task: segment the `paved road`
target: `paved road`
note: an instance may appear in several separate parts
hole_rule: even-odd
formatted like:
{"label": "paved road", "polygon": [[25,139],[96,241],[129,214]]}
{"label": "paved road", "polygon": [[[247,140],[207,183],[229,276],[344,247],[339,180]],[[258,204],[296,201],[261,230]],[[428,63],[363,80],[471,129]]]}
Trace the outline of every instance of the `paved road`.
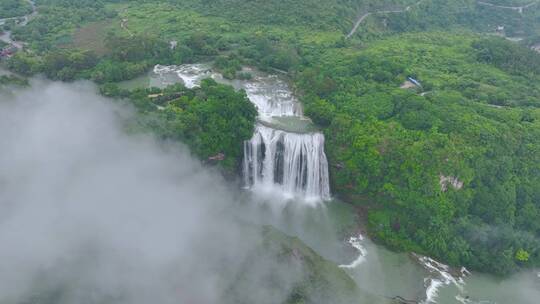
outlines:
{"label": "paved road", "polygon": [[365,14],[364,15],[357,19],[353,28],[346,37],[346,39],[348,39],[353,35],[354,35],[360,25],[366,18],[372,14],[372,13],[369,12]]}
{"label": "paved road", "polygon": [[400,13],[404,13],[421,4],[424,0],[421,0],[416,3],[412,5],[410,5],[402,9],[394,10],[382,10],[373,12],[369,12],[359,17],[355,23],[353,28],[352,29],[346,37],[346,39],[348,39],[354,35],[358,29],[365,19],[371,15],[376,14],[383,14]]}
{"label": "paved road", "polygon": [[[347,40],[354,35],[358,29],[361,24],[365,21],[365,19],[371,15],[376,14],[402,13],[404,13],[421,4],[425,0],[421,0],[416,3],[405,8],[400,10],[384,10],[372,12],[369,12],[359,17],[355,23],[352,29],[346,37]],[[523,13],[524,10],[536,5],[539,1],[537,0],[526,5],[520,6],[506,6],[496,5],[488,2],[482,1],[477,1],[477,4],[487,6],[505,9],[509,9],[518,11],[519,13]]]}
{"label": "paved road", "polygon": [[523,9],[524,10],[538,3],[538,1],[535,1],[530,3],[526,5],[520,6],[507,6],[497,5],[487,2],[481,1],[477,1],[478,4],[481,5],[499,8],[504,9],[516,10],[517,11],[520,13],[523,13]]}

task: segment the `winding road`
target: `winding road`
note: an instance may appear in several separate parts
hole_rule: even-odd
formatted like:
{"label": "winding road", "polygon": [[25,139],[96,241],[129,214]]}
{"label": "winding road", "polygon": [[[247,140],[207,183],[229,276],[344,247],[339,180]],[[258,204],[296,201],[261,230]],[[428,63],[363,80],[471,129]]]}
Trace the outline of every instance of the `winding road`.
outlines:
{"label": "winding road", "polygon": [[[366,13],[358,18],[354,25],[352,29],[346,37],[346,40],[350,38],[355,34],[359,27],[365,20],[365,19],[371,15],[378,14],[404,13],[409,11],[413,8],[421,4],[425,0],[421,0],[416,3],[408,6],[403,9],[397,10],[384,10]],[[513,10],[518,11],[521,15],[524,10],[529,8],[539,3],[539,1],[537,0],[526,5],[520,6],[504,6],[498,5],[483,1],[477,1],[477,4],[480,5],[492,7],[497,8]]]}
{"label": "winding road", "polygon": [[526,5],[520,6],[503,6],[494,4],[487,2],[481,1],[477,1],[477,4],[480,5],[498,8],[504,9],[515,10],[522,14],[524,10],[538,3],[538,1],[535,1],[530,3]]}
{"label": "winding road", "polygon": [[[134,35],[129,29],[127,25],[128,21],[128,17],[127,16],[125,17],[121,17],[120,27],[127,32],[130,37],[134,37]],[[127,13],[128,7],[127,7],[121,10],[120,15],[127,15]]]}
{"label": "winding road", "polygon": [[400,13],[404,13],[410,11],[412,8],[417,6],[421,4],[424,0],[421,0],[416,3],[412,5],[410,5],[402,9],[396,10],[382,10],[373,12],[369,12],[359,17],[355,23],[353,28],[346,37],[346,39],[348,39],[354,35],[358,29],[365,19],[371,15],[378,14],[385,14]]}

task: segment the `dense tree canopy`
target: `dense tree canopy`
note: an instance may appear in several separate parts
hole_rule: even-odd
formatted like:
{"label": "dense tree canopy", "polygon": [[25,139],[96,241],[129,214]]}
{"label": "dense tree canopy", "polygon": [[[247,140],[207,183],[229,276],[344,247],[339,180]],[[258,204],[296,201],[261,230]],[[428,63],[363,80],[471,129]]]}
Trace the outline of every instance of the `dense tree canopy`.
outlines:
{"label": "dense tree canopy", "polygon": [[[539,125],[540,111],[537,68],[534,64],[539,55],[501,39],[483,39],[468,35],[449,36],[446,32],[400,36],[374,43],[365,49],[352,54],[341,50],[327,50],[323,60],[317,60],[298,76],[299,84],[306,94],[304,100],[307,112],[325,128],[335,190],[349,200],[368,200],[373,209],[370,213],[370,224],[373,234],[392,247],[430,253],[454,264],[506,274],[520,265],[538,265],[540,261],[540,246],[536,215],[540,209]],[[415,90],[406,90],[399,88],[409,75],[421,81],[422,87]],[[520,66],[527,61],[531,67]]]}
{"label": "dense tree canopy", "polygon": [[0,18],[4,18],[17,17],[25,15],[31,12],[32,10],[31,6],[28,1],[22,0],[2,0],[0,3]]}
{"label": "dense tree canopy", "polygon": [[243,142],[251,137],[253,133],[257,111],[243,91],[237,92],[231,87],[219,84],[210,79],[203,80],[200,88],[187,89],[181,84],[170,86],[164,89],[150,88],[146,89],[142,88],[131,91],[126,91],[113,84],[104,85],[101,92],[107,96],[127,98],[138,108],[141,114],[133,126],[135,128],[150,131],[165,139],[179,140],[187,144],[195,155],[206,161],[221,154],[224,157],[218,157],[221,165],[228,170],[235,170],[243,152]]}

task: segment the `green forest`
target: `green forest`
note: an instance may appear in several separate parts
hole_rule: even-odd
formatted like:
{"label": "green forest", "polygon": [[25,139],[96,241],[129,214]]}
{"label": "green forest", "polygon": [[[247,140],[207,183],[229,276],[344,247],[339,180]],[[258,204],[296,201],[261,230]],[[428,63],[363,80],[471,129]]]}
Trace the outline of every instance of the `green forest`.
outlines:
{"label": "green forest", "polygon": [[[44,74],[51,79],[65,81],[88,79],[100,84],[103,95],[130,100],[141,114],[131,128],[155,131],[161,138],[184,141],[204,162],[220,153],[226,155],[222,166],[229,173],[237,170],[242,157],[242,142],[252,136],[256,111],[243,93],[207,79],[200,88],[191,90],[178,85],[162,89],[150,88],[127,91],[119,88],[117,83],[146,73],[156,64],[176,64],[210,61],[228,78],[241,77],[240,66],[254,66],[261,70],[286,72],[305,108],[305,112],[325,134],[333,194],[348,203],[368,209],[369,232],[373,238],[395,250],[412,251],[436,257],[450,264],[507,276],[521,268],[540,267],[540,55],[529,48],[540,41],[540,10],[536,4],[520,12],[484,5],[472,0],[379,1],[345,0],[216,0],[136,0],[132,1],[78,0],[36,0],[39,14],[26,26],[13,28],[13,35],[28,46],[4,63],[10,70],[26,76]],[[522,6],[531,1],[492,1],[493,5]],[[346,38],[358,18],[371,12],[350,38]],[[18,15],[17,0],[8,2],[10,15]],[[408,77],[418,81],[419,85],[405,86]],[[170,41],[178,41],[178,47],[170,48]]]}
{"label": "green forest", "polygon": [[111,83],[104,85],[101,89],[101,93],[106,96],[129,99],[131,104],[136,106],[140,114],[129,126],[132,132],[145,131],[151,131],[162,139],[180,141],[188,145],[194,154],[206,161],[211,161],[219,154],[223,154],[224,159],[219,164],[230,173],[237,169],[237,161],[242,158],[243,148],[243,142],[252,136],[257,113],[255,107],[247,98],[244,92],[236,92],[232,87],[218,84],[212,79],[203,80],[200,88],[188,89],[179,84],[170,86],[164,89],[153,88],[143,89],[136,89],[132,91],[124,90]]}
{"label": "green forest", "polygon": [[0,18],[6,18],[17,17],[25,15],[31,13],[32,9],[30,3],[24,0],[4,0],[0,2]]}
{"label": "green forest", "polygon": [[[539,249],[537,221],[539,190],[539,146],[538,72],[527,58],[539,59],[537,54],[498,38],[483,38],[467,34],[449,36],[444,33],[425,33],[388,38],[372,44],[361,51],[352,53],[335,50],[322,55],[325,60],[318,60],[299,74],[299,84],[305,94],[306,113],[324,127],[335,189],[351,201],[363,202],[372,206],[369,218],[371,230],[377,238],[394,248],[433,254],[455,265],[463,264],[475,268],[503,274],[511,272],[520,265],[537,265]],[[401,89],[400,85],[408,75],[421,81],[422,87],[412,91]],[[525,261],[515,256],[522,249],[530,254]],[[456,178],[453,184],[448,178]]]}

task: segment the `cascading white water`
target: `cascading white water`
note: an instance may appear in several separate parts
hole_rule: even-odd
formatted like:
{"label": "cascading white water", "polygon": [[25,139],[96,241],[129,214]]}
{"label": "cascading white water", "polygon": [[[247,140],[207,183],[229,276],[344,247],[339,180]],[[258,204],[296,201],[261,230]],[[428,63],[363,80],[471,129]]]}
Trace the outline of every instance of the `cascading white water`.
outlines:
{"label": "cascading white water", "polygon": [[211,77],[220,82],[232,85],[237,89],[244,89],[249,99],[257,108],[259,121],[252,139],[244,143],[244,160],[243,171],[245,186],[259,193],[269,193],[281,195],[288,199],[296,199],[307,202],[317,202],[330,199],[330,193],[328,167],[327,159],[324,150],[324,135],[318,132],[294,133],[282,130],[283,122],[278,122],[276,117],[285,118],[291,118],[296,122],[307,122],[303,116],[301,105],[294,96],[286,82],[274,75],[263,75],[254,71],[249,71],[254,74],[253,80],[226,80],[221,75],[212,72],[208,64],[191,64],[176,66],[165,66],[157,65],[154,69],[154,73],[160,76],[162,82],[171,83],[181,80],[187,88],[199,87],[201,79]]}
{"label": "cascading white water", "polygon": [[324,149],[324,135],[318,132],[298,133],[293,133],[271,127],[264,123],[273,123],[273,117],[286,117],[303,120],[301,104],[295,99],[287,84],[276,76],[256,77],[254,81],[245,83],[243,87],[246,91],[248,97],[258,108],[260,122],[256,127],[255,133],[251,140],[244,143],[244,180],[246,187],[250,188],[257,192],[282,194],[288,199],[298,199],[308,202],[317,202],[330,199],[328,164]]}
{"label": "cascading white water", "polygon": [[296,134],[270,128],[259,124],[252,139],[244,143],[244,180],[247,186],[259,191],[270,192],[278,191],[288,198],[301,198],[310,202],[330,199],[329,179],[327,167],[328,167],[326,156],[324,152],[324,136],[320,133]]}
{"label": "cascading white water", "polygon": [[[276,79],[269,78],[265,80],[275,80],[271,82],[272,88],[260,84],[262,83],[260,82],[247,83],[244,88],[250,101],[255,104],[262,119],[267,119],[273,116],[278,116],[282,117],[287,116],[302,117],[302,109],[300,105],[293,96],[286,86],[286,84]],[[259,78],[254,80],[259,80],[264,82],[264,79]]]}
{"label": "cascading white water", "polygon": [[159,65],[154,66],[154,73],[160,77],[162,82],[168,85],[176,82],[176,79],[170,77],[173,75],[181,79],[184,84],[186,88],[193,88],[199,86],[201,80],[211,76],[210,67],[206,64],[188,64],[179,66],[173,65],[169,66]]}

